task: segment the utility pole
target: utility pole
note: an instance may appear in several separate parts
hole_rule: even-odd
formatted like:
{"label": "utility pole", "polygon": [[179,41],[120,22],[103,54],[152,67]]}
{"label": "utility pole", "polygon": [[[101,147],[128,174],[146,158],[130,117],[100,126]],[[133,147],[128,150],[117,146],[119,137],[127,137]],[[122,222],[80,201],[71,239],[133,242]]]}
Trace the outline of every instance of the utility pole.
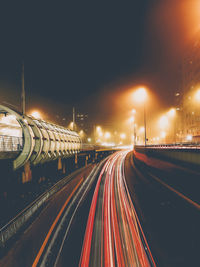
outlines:
{"label": "utility pole", "polygon": [[146,148],[146,140],[147,142],[146,133],[146,111],[145,102],[144,105],[144,143]]}
{"label": "utility pole", "polygon": [[133,128],[134,126],[134,146],[136,146],[136,131],[135,122]]}
{"label": "utility pole", "polygon": [[75,107],[73,107],[73,129],[75,132]]}
{"label": "utility pole", "polygon": [[22,68],[22,84],[21,99],[21,107],[22,115],[25,115],[25,93],[24,78],[24,63],[23,61]]}

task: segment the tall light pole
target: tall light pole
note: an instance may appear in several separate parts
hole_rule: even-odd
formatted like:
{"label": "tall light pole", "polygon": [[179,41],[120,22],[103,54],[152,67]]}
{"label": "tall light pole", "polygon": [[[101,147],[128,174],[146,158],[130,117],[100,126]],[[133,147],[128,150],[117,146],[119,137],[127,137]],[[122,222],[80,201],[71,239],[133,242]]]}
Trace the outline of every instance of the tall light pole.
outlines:
{"label": "tall light pole", "polygon": [[138,88],[134,93],[134,97],[137,102],[143,103],[144,107],[144,143],[146,147],[147,136],[146,138],[146,108],[145,104],[147,96],[147,93],[145,88],[141,87],[142,88]]}
{"label": "tall light pole", "polygon": [[144,132],[145,144],[146,147],[146,140],[147,142],[146,133],[146,112],[145,101],[144,103]]}
{"label": "tall light pole", "polygon": [[136,124],[134,122],[134,146],[136,146]]}
{"label": "tall light pole", "polygon": [[[134,147],[135,145],[135,118],[133,115],[130,119],[130,127],[131,125],[130,130],[131,128],[130,135],[130,140],[132,144],[132,130],[133,132],[133,137]],[[136,113],[135,109],[134,111],[134,115]],[[132,127],[133,125],[133,129]]]}

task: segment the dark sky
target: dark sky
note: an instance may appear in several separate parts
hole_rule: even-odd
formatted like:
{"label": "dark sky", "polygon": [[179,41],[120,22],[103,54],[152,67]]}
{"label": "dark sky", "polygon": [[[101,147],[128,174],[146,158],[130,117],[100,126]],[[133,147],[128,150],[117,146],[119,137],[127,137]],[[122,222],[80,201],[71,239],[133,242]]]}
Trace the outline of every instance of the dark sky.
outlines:
{"label": "dark sky", "polygon": [[130,1],[52,1],[27,1],[22,4],[17,1],[6,1],[7,5],[1,6],[0,27],[0,87],[1,101],[6,101],[19,106],[21,81],[21,62],[25,61],[25,81],[28,110],[36,107],[44,112],[48,118],[57,115],[69,118],[72,105],[81,112],[88,112],[94,121],[111,121],[118,116],[116,112],[117,107],[115,98],[120,96],[133,85],[142,83],[150,86],[153,94],[157,95],[161,105],[170,106],[174,92],[178,90],[179,84],[180,43],[184,40],[183,34],[183,28],[176,12],[180,0],[167,1],[161,0],[134,0]]}

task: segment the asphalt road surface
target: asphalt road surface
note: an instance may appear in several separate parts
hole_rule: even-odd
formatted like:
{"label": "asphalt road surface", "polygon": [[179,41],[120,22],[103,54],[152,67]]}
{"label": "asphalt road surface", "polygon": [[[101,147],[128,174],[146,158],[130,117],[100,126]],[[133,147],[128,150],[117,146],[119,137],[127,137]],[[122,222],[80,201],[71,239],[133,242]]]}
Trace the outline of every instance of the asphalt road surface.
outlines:
{"label": "asphalt road surface", "polygon": [[[199,244],[200,232],[199,228],[200,224],[199,199],[199,187],[200,177],[199,173],[191,169],[186,169],[181,166],[162,161],[151,160],[142,158],[144,161],[133,159],[133,154],[132,152],[127,155],[125,162],[125,171],[126,179],[131,195],[132,200],[135,206],[146,237],[157,266],[172,266],[176,267],[181,266],[200,266],[199,254],[200,248]],[[164,186],[169,184],[169,187]]]}
{"label": "asphalt road surface", "polygon": [[[12,267],[17,266],[55,266],[80,266],[159,266],[164,267],[199,266],[199,240],[200,234],[199,227],[200,223],[199,204],[199,175],[197,171],[183,168],[174,164],[158,160],[143,158],[133,158],[133,152],[121,151],[115,153],[103,161],[92,177],[88,176],[93,167],[91,166],[71,180],[61,191],[54,195],[25,232],[21,234],[16,242],[0,261],[0,266]],[[62,229],[61,236],[63,240],[54,240],[54,236],[57,231],[55,225],[61,225],[63,213],[72,205],[73,209],[69,212],[67,221],[70,225],[69,231]],[[41,261],[43,253],[47,259],[53,257],[54,261]],[[54,242],[54,250],[47,249],[50,241]]]}
{"label": "asphalt road surface", "polygon": [[31,266],[35,260],[41,248],[44,244],[45,239],[47,236],[59,213],[63,206],[68,200],[72,196],[73,192],[77,190],[76,186],[77,187],[81,185],[91,171],[94,166],[88,166],[84,171],[73,177],[66,185],[49,200],[37,217],[25,231],[19,235],[16,241],[9,249],[5,255],[0,260],[0,266],[5,267],[22,267]]}

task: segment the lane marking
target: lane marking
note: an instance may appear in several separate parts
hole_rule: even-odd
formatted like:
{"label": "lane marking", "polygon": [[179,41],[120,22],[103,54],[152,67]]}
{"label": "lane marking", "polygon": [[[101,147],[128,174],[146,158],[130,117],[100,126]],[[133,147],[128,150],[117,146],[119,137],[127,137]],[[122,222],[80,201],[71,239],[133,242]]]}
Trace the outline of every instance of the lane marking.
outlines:
{"label": "lane marking", "polygon": [[[191,205],[199,210],[200,210],[200,205],[184,195],[178,191],[176,190],[175,189],[164,182],[162,181],[158,178],[149,172],[147,173],[154,179],[165,187],[166,187],[171,191],[176,194],[180,197],[184,199],[186,201]],[[141,171],[137,168],[136,167],[133,161],[133,159],[132,160],[131,164],[133,168],[134,168],[136,172],[138,172],[144,176]],[[132,163],[133,162],[133,165]]]}
{"label": "lane marking", "polygon": [[152,174],[149,173],[150,176],[158,182],[162,184],[162,185],[166,187],[170,190],[172,191],[180,197],[184,199],[184,200],[188,202],[193,206],[199,210],[200,210],[200,205],[197,203],[193,201],[189,198],[184,195],[170,186],[164,182],[162,181],[158,178]]}
{"label": "lane marking", "polygon": [[53,223],[43,243],[36,257],[34,262],[33,263],[32,267],[36,267],[44,250],[49,239],[56,225],[64,210],[67,205],[74,194],[75,192],[78,188],[82,182],[83,180],[83,178],[81,178],[81,180],[79,182],[73,190],[62,207],[56,218]]}

